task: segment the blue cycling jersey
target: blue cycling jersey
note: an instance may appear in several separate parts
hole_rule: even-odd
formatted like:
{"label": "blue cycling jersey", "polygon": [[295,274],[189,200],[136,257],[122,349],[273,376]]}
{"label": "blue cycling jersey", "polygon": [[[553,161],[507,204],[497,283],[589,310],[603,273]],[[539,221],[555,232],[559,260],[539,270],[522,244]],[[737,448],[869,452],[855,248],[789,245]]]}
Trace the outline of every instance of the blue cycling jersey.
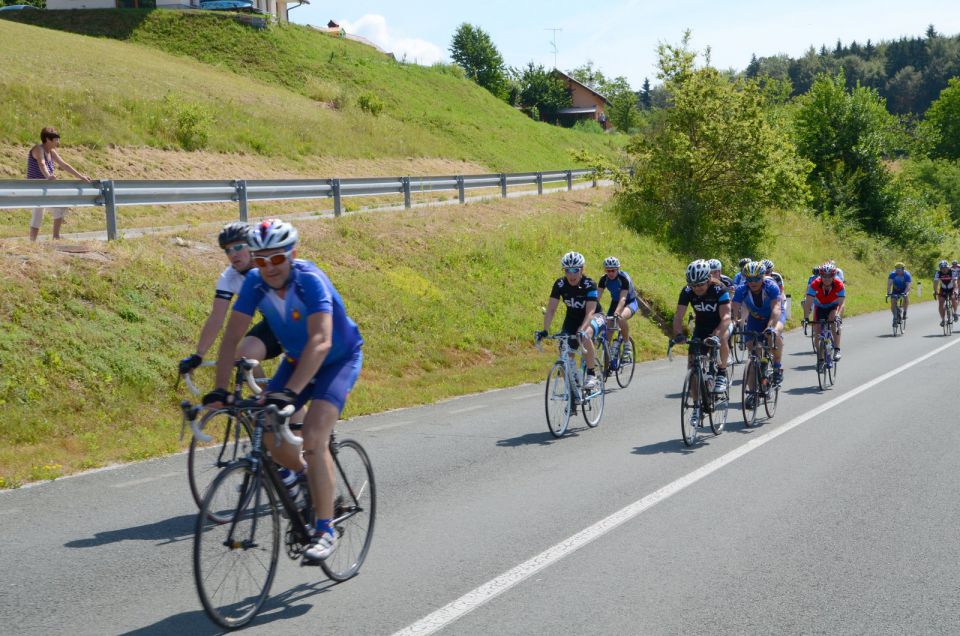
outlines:
{"label": "blue cycling jersey", "polygon": [[901,275],[897,275],[896,271],[891,272],[887,278],[892,282],[892,287],[893,291],[898,293],[903,292],[906,288],[907,284],[912,282],[911,274],[905,270]]}
{"label": "blue cycling jersey", "polygon": [[627,290],[626,304],[629,304],[636,299],[636,294],[633,282],[629,275],[625,272],[621,270],[612,281],[606,274],[600,278],[598,282],[598,286],[600,290],[607,289],[611,293],[612,302],[619,302],[620,295],[622,291]]}
{"label": "blue cycling jersey", "polygon": [[742,273],[743,272],[737,272],[733,278],[733,286],[736,287],[746,282]]}
{"label": "blue cycling jersey", "polygon": [[341,297],[324,272],[311,262],[298,259],[293,262],[284,298],[280,298],[276,291],[264,282],[257,268],[247,274],[233,311],[252,316],[258,307],[292,363],[301,357],[308,335],[308,317],[316,313],[332,314],[333,328],[331,348],[320,368],[340,363],[351,356],[363,343],[358,327],[347,314]]}
{"label": "blue cycling jersey", "polygon": [[749,313],[751,318],[757,321],[768,321],[772,314],[773,307],[780,302],[781,295],[779,287],[776,282],[766,277],[761,288],[759,302],[746,283],[737,286],[733,299],[733,303],[742,303]]}

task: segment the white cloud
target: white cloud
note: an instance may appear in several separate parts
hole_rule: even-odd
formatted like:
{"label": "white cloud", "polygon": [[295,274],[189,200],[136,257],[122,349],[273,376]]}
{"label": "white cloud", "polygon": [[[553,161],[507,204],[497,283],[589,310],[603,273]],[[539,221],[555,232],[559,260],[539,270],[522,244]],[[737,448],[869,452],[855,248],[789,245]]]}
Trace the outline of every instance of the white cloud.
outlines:
{"label": "white cloud", "polygon": [[355,21],[340,20],[340,23],[347,33],[364,37],[370,40],[385,50],[394,54],[398,60],[405,60],[424,65],[429,65],[441,61],[445,58],[445,53],[440,47],[424,39],[399,37],[392,33],[388,26],[384,16],[377,14],[367,14]]}

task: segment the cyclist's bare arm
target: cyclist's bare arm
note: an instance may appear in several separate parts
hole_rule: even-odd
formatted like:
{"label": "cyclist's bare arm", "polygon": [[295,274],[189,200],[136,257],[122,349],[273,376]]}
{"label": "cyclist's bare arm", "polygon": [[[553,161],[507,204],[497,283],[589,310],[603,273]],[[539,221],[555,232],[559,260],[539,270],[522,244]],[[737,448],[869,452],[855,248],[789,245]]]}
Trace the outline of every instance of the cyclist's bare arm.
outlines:
{"label": "cyclist's bare arm", "polygon": [[731,323],[731,310],[729,304],[720,305],[719,311],[720,317],[720,323],[713,333],[715,335],[722,340],[726,338],[727,331]]}
{"label": "cyclist's bare arm", "polygon": [[222,327],[231,302],[221,298],[214,298],[213,305],[211,311],[202,329],[197,346],[196,353],[202,357],[205,355],[214,342]]}
{"label": "cyclist's bare arm", "polygon": [[301,357],[297,363],[295,370],[285,386],[298,394],[304,389],[320,368],[332,345],[332,314],[319,312],[308,315],[307,320],[307,327],[308,331],[307,340]]}
{"label": "cyclist's bare arm", "polygon": [[585,308],[585,316],[584,321],[580,327],[580,332],[586,331],[590,324],[594,314],[596,312],[598,305],[596,301],[592,300],[587,300]]}
{"label": "cyclist's bare arm", "polygon": [[683,318],[687,310],[687,305],[678,305],[673,320],[673,332],[675,336],[680,335],[683,329]]}
{"label": "cyclist's bare arm", "polygon": [[617,315],[620,315],[624,308],[626,304],[626,299],[628,295],[628,291],[626,290],[621,291],[619,300],[616,308],[614,313]]}
{"label": "cyclist's bare arm", "polygon": [[233,310],[230,316],[220,344],[217,363],[216,382],[215,387],[220,388],[226,388],[230,380],[231,373],[234,365],[237,348],[252,321],[253,317]]}
{"label": "cyclist's bare arm", "polygon": [[548,331],[556,311],[559,301],[559,299],[551,297],[548,302],[547,308],[544,314],[544,318],[543,327],[544,331]]}

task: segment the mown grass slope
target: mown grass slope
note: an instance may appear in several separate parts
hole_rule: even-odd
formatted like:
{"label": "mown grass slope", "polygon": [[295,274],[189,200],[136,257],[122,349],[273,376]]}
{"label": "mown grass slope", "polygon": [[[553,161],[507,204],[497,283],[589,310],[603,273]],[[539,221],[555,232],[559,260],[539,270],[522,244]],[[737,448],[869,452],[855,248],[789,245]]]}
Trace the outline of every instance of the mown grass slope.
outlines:
{"label": "mown grass slope", "polygon": [[[671,318],[687,263],[651,240],[625,229],[605,206],[610,192],[601,190],[387,214],[366,214],[300,223],[303,257],[313,259],[330,273],[366,340],[364,371],[345,414],[349,416],[431,401],[468,392],[542,380],[550,361],[530,344],[553,280],[559,275],[558,256],[577,248],[588,258],[588,274],[598,277],[603,257],[616,253],[657,315]],[[0,383],[0,485],[7,487],[116,461],[131,461],[178,450],[178,402],[186,391],[174,389],[176,360],[191,352],[211,300],[213,282],[225,263],[210,234],[193,231],[184,244],[170,236],[85,246],[86,254],[68,254],[43,245],[4,244],[0,261],[7,275],[0,281],[0,365],[4,370]],[[875,243],[835,239],[831,233],[817,232],[813,218],[793,213],[777,217],[779,241],[771,256],[787,278],[788,290],[799,296],[809,265],[832,256],[846,269],[852,313],[882,308],[887,266],[896,256]],[[657,322],[639,317],[632,324],[642,358],[662,357],[667,340]]]}
{"label": "mown grass slope", "polygon": [[[91,10],[85,11],[7,12],[0,21],[0,49],[3,61],[0,89],[0,143],[33,143],[44,125],[58,126],[66,144],[96,148],[111,145],[213,150],[309,160],[313,157],[365,158],[432,157],[473,162],[493,171],[519,171],[566,167],[574,163],[569,151],[583,148],[611,155],[617,143],[609,136],[580,133],[532,121],[448,67],[425,67],[397,62],[371,48],[296,25],[277,25],[259,32],[226,16],[203,12],[128,10]],[[67,57],[51,71],[51,57]]]}

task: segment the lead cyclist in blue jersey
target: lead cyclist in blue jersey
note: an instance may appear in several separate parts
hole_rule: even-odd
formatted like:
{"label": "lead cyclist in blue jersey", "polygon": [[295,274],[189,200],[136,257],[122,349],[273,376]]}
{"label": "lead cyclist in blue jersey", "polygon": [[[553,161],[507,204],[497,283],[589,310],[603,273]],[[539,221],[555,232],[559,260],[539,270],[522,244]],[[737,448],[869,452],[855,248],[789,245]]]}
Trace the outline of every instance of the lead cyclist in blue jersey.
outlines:
{"label": "lead cyclist in blue jersey", "polygon": [[776,345],[773,355],[774,382],[778,384],[782,382],[783,374],[782,368],[783,338],[782,334],[783,322],[780,288],[774,280],[766,276],[766,268],[759,262],[754,261],[747,264],[742,270],[744,283],[738,286],[734,295],[732,312],[735,320],[739,320],[744,308],[746,312],[746,323],[745,328],[748,333],[771,332],[775,335]]}
{"label": "lead cyclist in blue jersey", "polygon": [[620,269],[620,262],[615,256],[609,256],[604,261],[605,276],[601,277],[598,283],[598,306],[605,290],[609,289],[611,297],[607,315],[616,318],[624,343],[624,355],[631,355],[629,337],[630,337],[628,321],[639,309],[637,294],[632,280],[628,274]]}
{"label": "lead cyclist in blue jersey", "polygon": [[[903,296],[903,318],[906,319],[909,302],[909,294],[912,284],[912,277],[909,271],[905,270],[905,264],[902,262],[897,262],[894,269],[888,276],[887,296],[891,298],[891,311],[895,316],[896,310],[897,296]],[[894,318],[894,325],[897,325],[897,318]]]}
{"label": "lead cyclist in blue jersey", "polygon": [[312,543],[303,554],[307,561],[323,560],[335,549],[336,537],[330,524],[334,508],[335,478],[333,461],[329,451],[329,438],[362,367],[362,340],[357,326],[347,315],[342,299],[324,272],[308,261],[296,259],[297,232],[292,225],[277,219],[268,219],[252,227],[248,239],[258,268],[247,275],[231,314],[219,351],[216,389],[203,398],[206,406],[217,408],[231,397],[227,390],[238,344],[258,308],[284,348],[284,359],[265,390],[265,402],[281,409],[293,403],[298,410],[309,404],[303,430],[303,459],[298,448],[285,444],[275,448],[271,440],[267,444],[275,461],[295,471],[306,468],[313,505],[318,517]]}

